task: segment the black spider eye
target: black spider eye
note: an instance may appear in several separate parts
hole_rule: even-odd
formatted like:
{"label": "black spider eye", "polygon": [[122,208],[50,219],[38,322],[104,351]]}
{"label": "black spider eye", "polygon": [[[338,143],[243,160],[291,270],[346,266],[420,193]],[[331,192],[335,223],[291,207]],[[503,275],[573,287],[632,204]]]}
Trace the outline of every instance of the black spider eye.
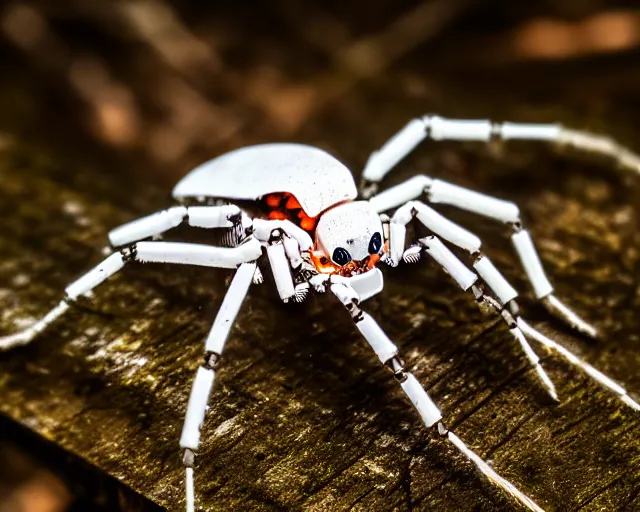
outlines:
{"label": "black spider eye", "polygon": [[370,254],[376,254],[380,251],[382,244],[381,234],[379,232],[375,232],[372,236],[370,241],[368,250]]}
{"label": "black spider eye", "polygon": [[343,248],[339,247],[334,250],[332,258],[334,262],[341,266],[348,264],[351,260],[351,255]]}

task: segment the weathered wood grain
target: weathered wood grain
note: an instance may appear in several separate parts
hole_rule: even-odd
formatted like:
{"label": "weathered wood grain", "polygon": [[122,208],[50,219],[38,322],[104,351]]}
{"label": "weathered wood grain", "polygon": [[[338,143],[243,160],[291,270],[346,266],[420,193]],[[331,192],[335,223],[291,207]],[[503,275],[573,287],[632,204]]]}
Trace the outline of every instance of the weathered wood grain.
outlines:
{"label": "weathered wood grain", "polygon": [[[266,285],[252,289],[226,350],[205,428],[195,475],[202,510],[402,510],[513,510],[514,504],[485,483],[457,453],[424,429],[392,379],[357,334],[340,306],[326,296],[301,305],[280,305],[273,289]],[[333,152],[358,173],[368,154],[412,116],[435,110],[451,115],[541,121],[557,120],[613,132],[638,149],[636,80],[594,81],[592,65],[574,66],[573,73],[554,79],[555,64],[532,64],[479,71],[427,70],[422,47],[372,80],[357,83],[306,116],[298,128],[278,126],[268,108],[245,101],[239,132],[211,145],[198,145],[154,176],[155,163],[137,147],[120,152],[76,127],[66,131],[75,139],[18,129],[16,118],[5,116],[4,127],[15,136],[0,155],[0,330],[8,333],[46,312],[58,300],[65,285],[100,259],[107,231],[118,224],[169,205],[170,185],[193,161],[250,142],[288,138],[321,146]],[[167,266],[131,266],[98,290],[94,299],[56,324],[30,347],[0,355],[0,411],[89,461],[162,506],[178,511],[182,505],[182,471],[177,443],[191,380],[201,357],[202,343],[224,294],[226,272]],[[402,350],[411,369],[437,401],[455,432],[546,510],[637,510],[640,505],[639,417],[555,356],[543,358],[563,401],[550,405],[504,326],[484,314],[435,267],[425,263],[385,270],[386,290],[366,307]],[[640,178],[624,177],[604,165],[559,157],[536,147],[510,147],[492,153],[473,145],[425,144],[388,179],[392,184],[422,171],[518,202],[559,295],[605,333],[600,342],[583,339],[552,319],[534,301],[501,227],[453,211],[453,217],[484,237],[487,252],[522,293],[525,317],[637,394],[640,390],[640,266],[637,200]],[[273,45],[275,56],[297,41],[292,53],[313,54],[296,37],[258,34],[255,39]],[[39,88],[16,73],[4,91],[37,93],[42,110],[56,110]],[[296,82],[320,97],[325,83],[303,69]],[[616,76],[633,76],[631,59],[599,64]],[[130,83],[137,99],[153,86],[131,71]],[[274,64],[251,46],[246,60]],[[240,65],[231,70],[241,78],[252,75]],[[169,73],[153,59],[154,74]],[[176,236],[186,238],[195,232],[182,229]],[[45,121],[35,114],[33,127]],[[292,106],[282,99],[282,113]]]}

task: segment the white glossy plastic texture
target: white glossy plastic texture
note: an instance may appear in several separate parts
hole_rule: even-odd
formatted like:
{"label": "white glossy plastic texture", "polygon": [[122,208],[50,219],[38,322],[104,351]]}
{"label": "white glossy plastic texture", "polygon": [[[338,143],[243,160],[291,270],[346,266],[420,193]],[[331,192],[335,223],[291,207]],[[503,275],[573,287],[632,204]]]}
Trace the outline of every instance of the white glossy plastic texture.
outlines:
{"label": "white glossy plastic texture", "polygon": [[150,262],[184,264],[223,268],[234,268],[243,263],[256,260],[262,253],[261,245],[256,239],[251,239],[236,247],[230,248],[218,247],[187,243],[175,242],[139,242],[136,246],[137,252],[136,261]]}
{"label": "white glossy plastic texture", "polygon": [[346,278],[346,281],[351,288],[358,294],[360,301],[364,301],[376,295],[382,291],[384,284],[382,272],[378,268],[374,268],[364,273],[356,275],[352,277]]}
{"label": "white glossy plastic texture", "polygon": [[413,374],[408,373],[405,381],[401,383],[402,388],[414,406],[417,410],[426,426],[430,427],[441,420],[443,415]]}
{"label": "white glossy plastic texture", "polygon": [[418,175],[400,184],[390,188],[371,198],[369,201],[373,209],[380,213],[397,207],[411,200],[419,198],[432,184],[433,180],[423,175]]}
{"label": "white glossy plastic texture", "polygon": [[421,244],[425,247],[426,252],[434,258],[459,285],[463,290],[467,290],[478,280],[478,276],[470,270],[437,238],[434,236],[420,239]]}
{"label": "white glossy plastic texture", "polygon": [[503,305],[517,297],[517,292],[506,280],[493,264],[488,257],[482,256],[474,262],[473,266],[481,277],[496,295]]}
{"label": "white glossy plastic texture", "polygon": [[425,123],[420,119],[414,119],[407,124],[378,150],[371,154],[363,172],[363,177],[367,180],[375,182],[380,181],[388,171],[392,168],[409,153],[426,137],[427,133]]}
{"label": "white glossy plastic texture", "polygon": [[205,343],[205,350],[221,354],[231,329],[244,299],[252,282],[257,265],[254,263],[245,263],[240,266],[236,272],[227,291]]}
{"label": "white glossy plastic texture", "polygon": [[278,292],[281,299],[287,300],[295,294],[294,286],[289,263],[285,251],[283,243],[276,243],[267,247],[267,253],[270,265]]}
{"label": "white glossy plastic texture", "polygon": [[184,423],[180,440],[180,447],[195,450],[199,447],[200,433],[204,419],[209,398],[213,385],[215,374],[213,370],[199,367],[196,374],[188,402]]}
{"label": "white glossy plastic texture", "polygon": [[435,179],[429,188],[428,196],[430,202],[450,205],[504,222],[514,223],[519,221],[519,209],[514,203],[502,200],[449,183]]}
{"label": "white glossy plastic texture", "polygon": [[553,288],[545,273],[540,260],[529,233],[525,230],[522,230],[512,236],[512,240],[526,273],[533,287],[537,298],[544,298],[553,292]]}
{"label": "white glossy plastic texture", "polygon": [[362,312],[363,316],[361,320],[356,323],[357,328],[362,334],[375,352],[378,357],[383,364],[399,353],[396,345],[392,342],[371,316],[367,312]]}

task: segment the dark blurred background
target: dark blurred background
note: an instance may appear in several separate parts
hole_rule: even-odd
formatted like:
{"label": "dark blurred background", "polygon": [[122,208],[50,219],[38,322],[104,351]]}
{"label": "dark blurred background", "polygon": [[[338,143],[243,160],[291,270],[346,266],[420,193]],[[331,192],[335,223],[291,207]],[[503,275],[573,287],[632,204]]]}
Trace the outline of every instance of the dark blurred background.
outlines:
{"label": "dark blurred background", "polygon": [[[435,112],[450,116],[503,118],[506,113],[521,120],[565,122],[570,125],[608,131],[625,142],[638,141],[636,111],[627,107],[640,99],[640,8],[636,1],[560,0],[517,2],[506,0],[375,0],[299,2],[295,0],[247,1],[142,1],[36,0],[5,2],[0,6],[0,147],[25,142],[54,160],[81,168],[86,165],[106,175],[118,174],[124,184],[146,184],[167,197],[171,185],[193,165],[240,145],[275,140],[311,141],[323,145],[360,170],[366,157],[361,148],[375,149],[413,115]],[[50,512],[68,510],[155,510],[154,506],[74,457],[3,419],[0,423],[0,511]]]}

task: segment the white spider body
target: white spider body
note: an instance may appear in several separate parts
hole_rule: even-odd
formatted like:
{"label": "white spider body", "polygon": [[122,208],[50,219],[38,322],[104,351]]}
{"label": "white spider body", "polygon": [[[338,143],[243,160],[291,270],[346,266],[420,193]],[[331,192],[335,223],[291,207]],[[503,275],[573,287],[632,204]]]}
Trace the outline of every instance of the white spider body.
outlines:
{"label": "white spider body", "polygon": [[[331,292],[350,312],[355,325],[383,364],[390,369],[427,427],[433,426],[477,466],[486,477],[531,510],[542,511],[539,506],[498,474],[442,424],[442,414],[416,378],[404,368],[397,348],[371,316],[360,309],[361,302],[383,290],[382,272],[375,265],[382,262],[394,267],[402,261],[414,263],[428,257],[451,276],[452,280],[502,317],[550,396],[557,400],[555,388],[527,340],[532,340],[561,354],[570,364],[575,364],[637,411],[640,407],[621,386],[525,322],[514,301],[518,294],[484,253],[480,238],[440,214],[429,205],[447,204],[503,223],[510,228],[513,245],[535,294],[553,312],[575,328],[593,337],[596,331],[556,298],[528,232],[523,227],[517,205],[420,174],[369,199],[384,176],[425,138],[459,140],[523,139],[551,141],[593,152],[607,153],[622,166],[640,171],[640,156],[591,134],[564,129],[556,125],[498,124],[487,121],[449,120],[434,116],[413,120],[369,158],[363,174],[362,200],[354,201],[358,195],[352,174],[343,164],[323,150],[300,144],[267,144],[239,149],[206,162],[186,175],[173,189],[173,196],[183,204],[130,222],[108,233],[114,253],[66,288],[65,298],[36,324],[21,332],[0,339],[0,350],[27,344],[68,309],[79,296],[89,296],[93,289],[131,262],[158,262],[235,269],[235,274],[204,344],[204,360],[194,379],[180,441],[186,469],[186,510],[195,511],[193,465],[215,372],[231,328],[251,285],[263,282],[257,263],[265,253],[281,300],[303,301],[309,294]],[[199,228],[224,230],[222,246],[156,241],[165,232],[183,223]],[[406,224],[416,221],[431,233],[406,247]],[[242,209],[234,204],[217,204],[218,199],[226,203],[249,201],[252,207]],[[466,254],[466,263],[450,250],[449,245]]]}

